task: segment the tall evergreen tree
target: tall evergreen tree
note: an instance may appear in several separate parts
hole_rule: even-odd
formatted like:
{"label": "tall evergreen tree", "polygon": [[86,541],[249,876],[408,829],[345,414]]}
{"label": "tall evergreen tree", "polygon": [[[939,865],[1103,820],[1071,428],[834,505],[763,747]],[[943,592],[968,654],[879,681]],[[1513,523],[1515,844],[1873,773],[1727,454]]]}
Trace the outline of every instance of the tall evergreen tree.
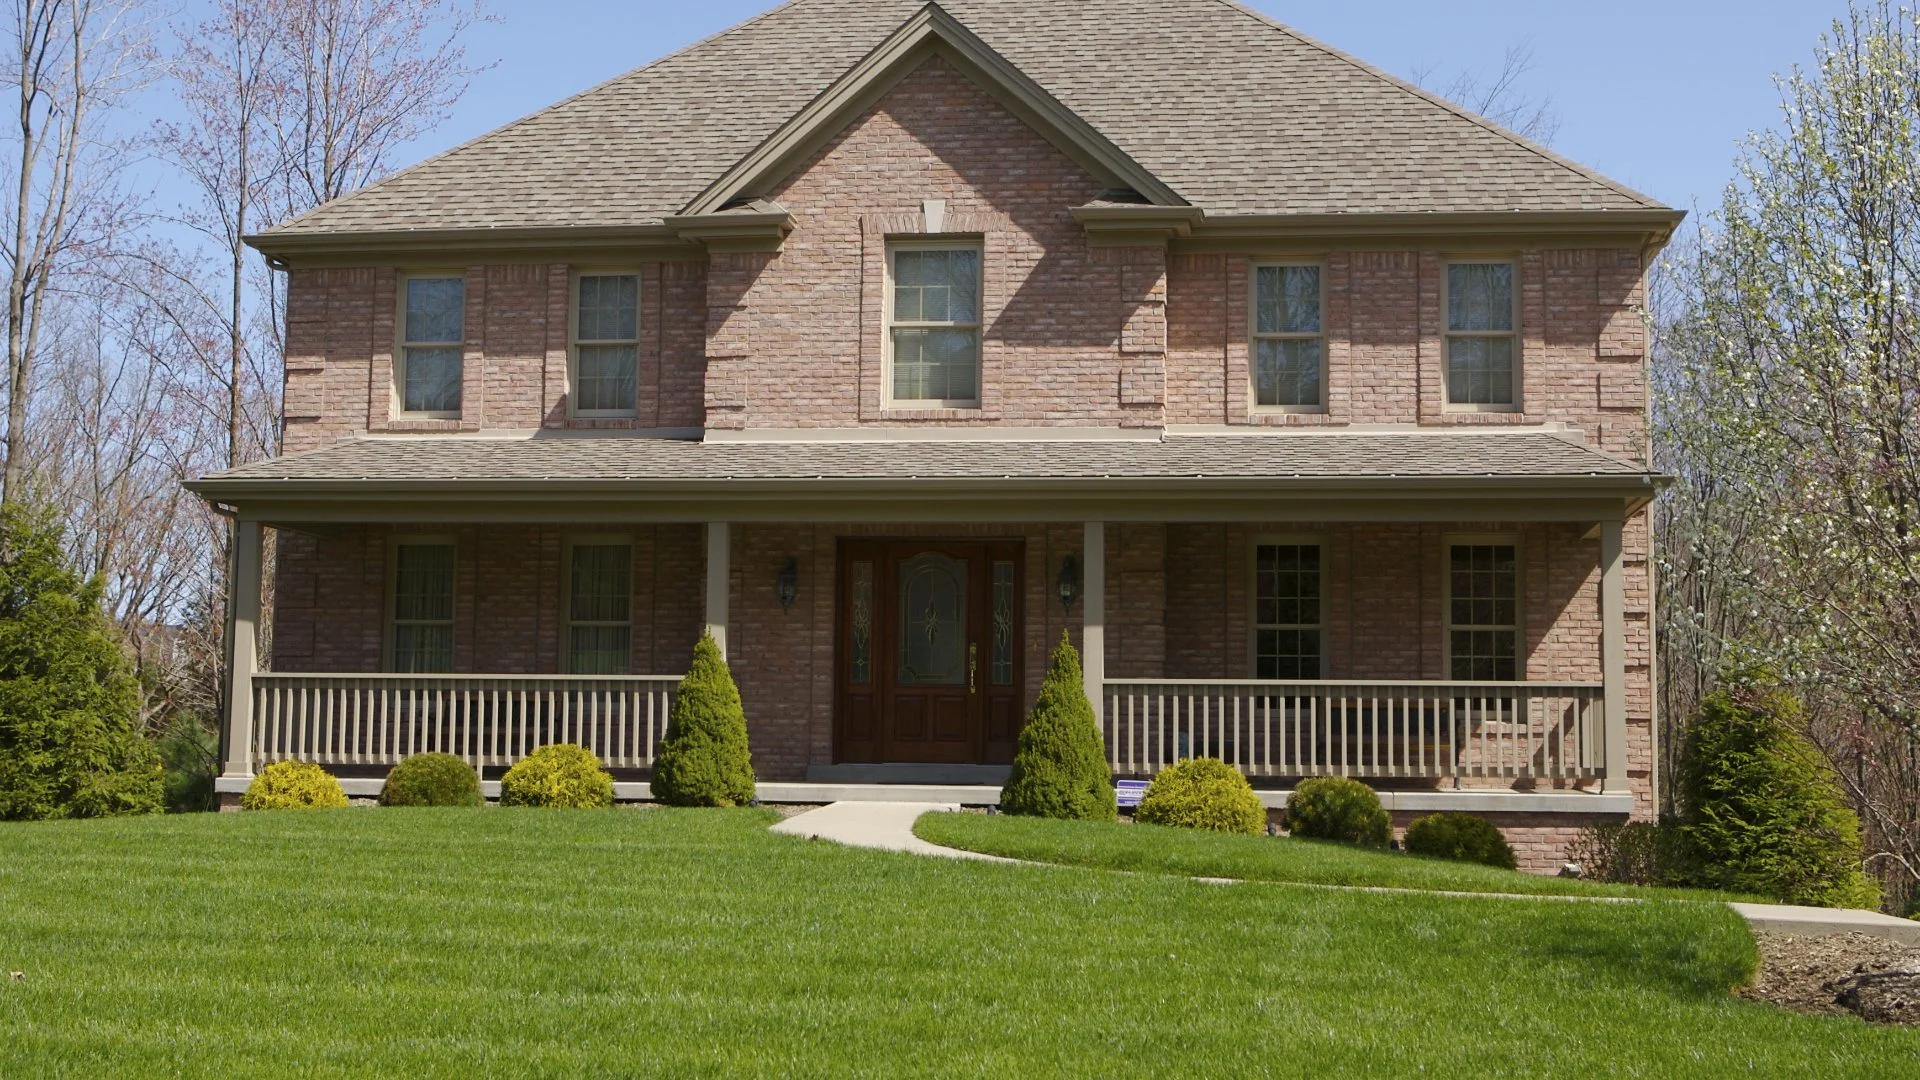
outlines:
{"label": "tall evergreen tree", "polygon": [[1117,811],[1114,787],[1092,706],[1085,693],[1079,655],[1065,633],[1054,651],[1035,706],[1021,732],[1010,777],[1001,794],[1001,808],[1008,813],[1042,817],[1112,821]]}
{"label": "tall evergreen tree", "polygon": [[82,579],[64,561],[61,530],[46,509],[11,503],[0,510],[0,820],[89,817],[156,812],[163,807],[163,777],[158,755],[140,731],[137,688],[130,666],[101,608],[102,582]]}
{"label": "tall evergreen tree", "polygon": [[713,636],[704,633],[694,649],[692,661],[673,702],[669,726],[654,765],[651,791],[664,804],[686,806],[738,806],[753,802],[756,790],[742,700]]}

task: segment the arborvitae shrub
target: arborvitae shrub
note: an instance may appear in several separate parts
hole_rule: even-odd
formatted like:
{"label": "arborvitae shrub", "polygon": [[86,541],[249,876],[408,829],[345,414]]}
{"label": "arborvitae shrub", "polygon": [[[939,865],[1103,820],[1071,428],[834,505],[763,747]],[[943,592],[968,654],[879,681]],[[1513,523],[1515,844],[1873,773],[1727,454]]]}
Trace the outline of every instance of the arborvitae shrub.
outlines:
{"label": "arborvitae shrub", "polygon": [[1386,847],[1390,839],[1390,820],[1374,791],[1363,783],[1344,777],[1317,777],[1301,781],[1289,797],[1286,816],[1288,832],[1293,836],[1332,840],[1369,847]]}
{"label": "arborvitae shrub", "polygon": [[347,807],[349,802],[338,781],[317,764],[291,761],[280,761],[268,765],[257,774],[241,798],[241,807],[246,810],[332,809]]}
{"label": "arborvitae shrub", "polygon": [[1266,811],[1244,776],[1237,769],[1217,758],[1198,758],[1181,761],[1154,776],[1135,813],[1136,822],[1254,835],[1264,832]]}
{"label": "arborvitae shrub", "polygon": [[102,586],[98,579],[84,580],[68,566],[62,550],[62,532],[47,510],[15,505],[0,510],[0,820],[90,817],[156,812],[163,808],[163,775],[159,757],[142,734],[135,677],[101,606]]}
{"label": "arborvitae shrub", "polygon": [[704,633],[695,646],[692,660],[671,707],[669,725],[654,765],[650,791],[659,802],[679,806],[740,806],[753,802],[756,790],[743,705],[736,685],[712,635]]}
{"label": "arborvitae shrub", "polygon": [[485,805],[478,774],[468,763],[453,755],[442,753],[421,753],[406,758],[389,772],[379,800],[381,806],[474,807]]}
{"label": "arborvitae shrub", "polygon": [[1498,829],[1486,819],[1467,813],[1436,813],[1417,818],[1408,825],[1404,839],[1405,849],[1410,853],[1481,864],[1511,870],[1518,868],[1515,854]]}
{"label": "arborvitae shrub", "polygon": [[1701,885],[1813,906],[1877,908],[1879,886],[1865,875],[1859,818],[1846,804],[1839,783],[1819,753],[1797,730],[1801,717],[1799,701],[1780,687],[1748,684],[1721,691],[1708,698],[1686,736],[1678,769],[1683,832],[1697,865]]}
{"label": "arborvitae shrub", "polygon": [[1064,633],[1054,652],[1033,710],[1020,734],[1009,779],[1002,791],[1000,805],[1005,813],[1052,818],[1113,821],[1117,812],[1115,791],[1093,709],[1085,694],[1079,656]]}
{"label": "arborvitae shrub", "polygon": [[613,801],[612,779],[597,757],[585,747],[572,744],[553,744],[540,748],[510,768],[501,780],[500,805],[568,809],[591,809],[610,807]]}

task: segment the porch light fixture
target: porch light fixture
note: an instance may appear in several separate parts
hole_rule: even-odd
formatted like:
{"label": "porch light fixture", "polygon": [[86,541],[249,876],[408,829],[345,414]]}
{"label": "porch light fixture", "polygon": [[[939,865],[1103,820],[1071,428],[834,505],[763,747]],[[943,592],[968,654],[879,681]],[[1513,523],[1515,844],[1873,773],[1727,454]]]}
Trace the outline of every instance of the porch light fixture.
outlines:
{"label": "porch light fixture", "polygon": [[798,575],[797,558],[790,556],[776,576],[775,589],[777,597],[784,611],[790,610],[797,597],[798,585]]}
{"label": "porch light fixture", "polygon": [[1080,593],[1080,585],[1078,565],[1073,555],[1067,555],[1063,559],[1060,573],[1057,582],[1058,595],[1063,607],[1063,614],[1070,613]]}

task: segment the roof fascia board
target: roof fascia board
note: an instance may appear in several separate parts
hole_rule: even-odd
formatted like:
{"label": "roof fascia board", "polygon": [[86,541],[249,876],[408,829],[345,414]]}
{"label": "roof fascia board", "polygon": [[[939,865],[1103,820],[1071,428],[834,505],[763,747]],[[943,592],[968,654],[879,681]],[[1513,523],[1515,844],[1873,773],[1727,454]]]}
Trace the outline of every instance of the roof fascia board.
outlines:
{"label": "roof fascia board", "polygon": [[713,213],[740,197],[760,196],[814,154],[928,57],[938,54],[970,77],[996,100],[1104,183],[1131,188],[1160,205],[1186,205],[1186,201],[938,6],[930,2],[876,48],[686,206],[682,215],[695,216]]}
{"label": "roof fascia board", "polygon": [[365,265],[387,259],[403,261],[423,254],[516,255],[516,261],[525,261],[532,253],[618,250],[623,253],[642,252],[665,259],[697,258],[703,252],[698,244],[685,239],[664,224],[628,226],[535,227],[507,229],[463,229],[297,234],[256,234],[242,238],[247,245],[261,252],[278,269],[294,264],[318,265],[321,260],[351,259],[355,265]]}
{"label": "roof fascia board", "polygon": [[1687,213],[1665,209],[1604,211],[1505,211],[1442,213],[1381,213],[1209,216],[1195,224],[1190,235],[1178,241],[1183,251],[1247,251],[1268,243],[1318,243],[1324,246],[1378,243],[1384,247],[1409,240],[1489,246],[1533,239],[1561,242],[1576,237],[1663,247]]}

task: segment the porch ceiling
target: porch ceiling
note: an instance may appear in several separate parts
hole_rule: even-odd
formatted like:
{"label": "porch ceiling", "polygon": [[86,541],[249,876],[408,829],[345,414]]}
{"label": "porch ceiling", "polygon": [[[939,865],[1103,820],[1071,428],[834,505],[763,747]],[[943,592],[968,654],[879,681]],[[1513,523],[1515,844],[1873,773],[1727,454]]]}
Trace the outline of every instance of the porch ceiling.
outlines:
{"label": "porch ceiling", "polygon": [[628,436],[568,435],[367,437],[214,474],[187,484],[201,496],[262,520],[871,521],[1536,520],[1591,521],[1621,517],[1652,496],[1663,477],[1551,430],[1417,432],[1311,432],[1117,438],[905,439],[710,442]]}

